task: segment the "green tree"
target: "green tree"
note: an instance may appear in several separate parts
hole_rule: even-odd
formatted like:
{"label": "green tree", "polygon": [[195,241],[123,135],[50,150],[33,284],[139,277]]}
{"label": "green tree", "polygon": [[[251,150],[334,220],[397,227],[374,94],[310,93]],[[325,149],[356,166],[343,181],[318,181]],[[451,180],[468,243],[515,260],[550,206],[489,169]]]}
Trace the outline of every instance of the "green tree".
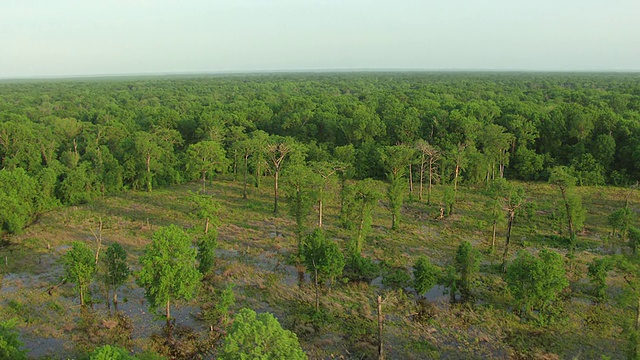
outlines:
{"label": "green tree", "polygon": [[314,190],[315,185],[319,182],[316,175],[304,165],[293,165],[284,173],[284,177],[289,205],[289,213],[295,220],[296,224],[296,228],[295,232],[298,240],[298,251],[300,251],[303,237],[308,227],[308,219],[315,201],[317,194]]}
{"label": "green tree", "polygon": [[549,316],[557,303],[560,294],[569,284],[565,274],[565,269],[563,260],[561,256],[555,252],[544,249],[540,251],[538,258],[525,251],[519,252],[516,258],[508,268],[505,279],[510,292],[515,299],[522,314],[526,316],[531,316],[534,310],[539,310],[542,316]]}
{"label": "green tree", "polygon": [[594,287],[596,297],[601,301],[606,300],[606,288],[607,290],[606,279],[608,274],[613,268],[613,263],[610,258],[604,257],[594,259],[588,266],[588,275]]}
{"label": "green tree", "polygon": [[422,255],[416,261],[414,265],[413,274],[414,277],[413,286],[417,294],[421,297],[434,286],[437,282],[441,272],[439,268],[431,263],[429,259],[426,256]]}
{"label": "green tree", "polygon": [[116,346],[105,345],[95,349],[89,355],[89,360],[134,360],[137,358],[130,355],[129,351],[125,349],[120,348]]}
{"label": "green tree", "polygon": [[582,206],[581,197],[575,193],[575,188],[576,178],[571,175],[568,168],[561,166],[557,166],[551,169],[550,174],[549,183],[550,183],[558,187],[561,192],[562,198],[565,206],[567,221],[570,242],[572,252],[575,248],[576,239],[575,238],[577,229],[581,229],[583,225],[586,214],[586,210]]}
{"label": "green tree", "polygon": [[384,147],[380,153],[380,159],[386,171],[389,182],[389,187],[387,193],[392,214],[392,229],[397,231],[400,221],[400,211],[404,202],[405,190],[405,184],[403,180],[404,171],[411,161],[415,153],[414,149],[406,145],[397,145]]}
{"label": "green tree", "polygon": [[[105,284],[107,287],[108,291],[113,291],[113,304],[115,309],[117,310],[117,289],[125,283],[131,273],[127,263],[127,254],[124,248],[118,243],[114,242],[107,248],[103,261],[106,265]],[[107,299],[107,304],[109,307],[109,302]]]}
{"label": "green tree", "polygon": [[294,159],[293,163],[300,162],[305,157],[304,150],[301,145],[296,143],[292,138],[276,136],[271,136],[268,143],[265,148],[265,151],[268,162],[274,175],[274,215],[278,215],[279,185],[279,179],[281,171],[286,159],[293,157]]}
{"label": "green tree", "polygon": [[632,211],[626,206],[622,208],[617,210],[608,216],[607,220],[612,229],[612,236],[615,237],[616,235],[616,231],[618,231],[622,239],[622,243],[626,241],[627,234],[629,233],[629,229],[633,216]]}
{"label": "green tree", "polygon": [[202,192],[205,193],[206,187],[206,173],[223,172],[228,168],[228,161],[224,150],[221,144],[215,141],[202,141],[195,144],[190,145],[186,152],[187,157],[186,168],[187,172],[195,174],[199,174],[202,181]]}
{"label": "green tree", "polygon": [[175,225],[161,228],[154,233],[152,241],[145,249],[144,255],[139,259],[142,267],[139,273],[138,284],[145,289],[145,297],[149,303],[149,307],[154,309],[164,305],[167,326],[170,326],[170,301],[180,299],[189,300],[194,296],[201,277],[196,265],[196,250],[191,247],[191,240],[187,234]]}
{"label": "green tree", "polygon": [[81,306],[85,306],[85,293],[86,295],[96,270],[96,260],[93,252],[85,243],[79,242],[72,242],[72,248],[62,257],[64,267],[66,280],[76,284],[76,290],[80,296]]}
{"label": "green tree", "polygon": [[26,351],[20,348],[24,345],[19,339],[19,332],[15,329],[16,323],[15,319],[13,320],[0,321],[0,359],[22,360],[27,358]]}
{"label": "green tree", "polygon": [[323,223],[325,190],[333,175],[342,171],[346,168],[346,165],[338,162],[331,162],[323,161],[321,162],[316,162],[312,163],[312,170],[318,177],[316,186],[318,190],[317,194],[318,206],[318,227],[323,228]]}
{"label": "green tree", "polygon": [[481,260],[481,255],[473,246],[470,242],[465,241],[458,247],[455,258],[455,268],[460,280],[459,284],[459,288],[462,299],[465,302],[472,300],[473,296],[472,291],[472,286],[479,271],[479,267]]}
{"label": "green tree", "polygon": [[197,243],[197,253],[196,258],[198,262],[198,270],[203,276],[209,273],[215,264],[215,251],[218,245],[217,240],[217,230],[213,229],[199,239]]}
{"label": "green tree", "polygon": [[276,319],[272,314],[268,313],[257,314],[251,309],[243,308],[236,315],[232,326],[224,340],[222,347],[218,355],[221,360],[246,360],[253,359],[276,360],[281,359],[302,360],[306,360],[307,356],[301,349],[297,336],[293,332],[283,329]]}
{"label": "green tree", "polygon": [[8,233],[12,234],[20,231],[30,223],[36,213],[35,201],[38,193],[35,181],[21,168],[11,169],[0,169],[0,233]]}
{"label": "green tree", "polygon": [[355,254],[359,256],[361,254],[364,241],[371,230],[372,214],[374,207],[382,196],[377,187],[377,183],[371,179],[366,179],[356,183],[354,186],[349,186],[346,190],[346,194],[343,214],[342,218],[343,226],[349,229],[355,229],[356,231],[349,246],[349,255]]}
{"label": "green tree", "polygon": [[328,240],[321,229],[317,228],[314,232],[308,235],[302,245],[302,257],[307,270],[313,274],[316,297],[315,306],[317,312],[319,309],[319,282],[325,280],[333,281],[337,276],[342,274],[345,264],[345,260],[344,256],[337,245],[332,241]]}
{"label": "green tree", "polygon": [[428,181],[427,204],[431,203],[432,186],[434,181],[434,176],[436,173],[436,164],[439,159],[441,154],[437,147],[430,144],[424,140],[421,139],[416,142],[415,148],[420,156],[420,177],[419,198],[422,202],[423,196],[423,185],[425,172],[428,168]]}

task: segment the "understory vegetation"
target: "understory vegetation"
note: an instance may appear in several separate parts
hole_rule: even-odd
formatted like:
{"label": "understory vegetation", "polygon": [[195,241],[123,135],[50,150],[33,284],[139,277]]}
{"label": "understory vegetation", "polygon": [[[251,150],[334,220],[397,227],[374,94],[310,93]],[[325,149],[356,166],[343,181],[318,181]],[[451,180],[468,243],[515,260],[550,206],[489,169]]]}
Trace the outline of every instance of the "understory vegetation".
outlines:
{"label": "understory vegetation", "polygon": [[640,162],[640,80],[636,75],[574,74],[327,74],[4,82],[0,82],[0,274],[0,353],[14,358],[169,359],[265,357],[311,359],[342,358],[471,359],[640,358],[640,286],[638,169]]}

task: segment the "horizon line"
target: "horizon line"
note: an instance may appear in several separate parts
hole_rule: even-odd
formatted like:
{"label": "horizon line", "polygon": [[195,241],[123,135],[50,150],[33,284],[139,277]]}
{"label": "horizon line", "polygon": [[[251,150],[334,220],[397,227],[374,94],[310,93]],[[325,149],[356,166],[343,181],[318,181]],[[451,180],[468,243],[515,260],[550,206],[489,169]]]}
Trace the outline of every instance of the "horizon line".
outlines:
{"label": "horizon line", "polygon": [[272,69],[238,70],[196,71],[169,71],[118,73],[77,74],[24,76],[0,76],[0,81],[23,80],[75,80],[105,78],[180,76],[241,75],[269,75],[280,74],[349,73],[511,73],[534,74],[640,74],[640,69],[605,69],[573,70],[510,69],[493,69],[481,68],[477,69],[447,68],[432,69],[420,68],[340,68],[330,69],[316,68],[318,69]]}

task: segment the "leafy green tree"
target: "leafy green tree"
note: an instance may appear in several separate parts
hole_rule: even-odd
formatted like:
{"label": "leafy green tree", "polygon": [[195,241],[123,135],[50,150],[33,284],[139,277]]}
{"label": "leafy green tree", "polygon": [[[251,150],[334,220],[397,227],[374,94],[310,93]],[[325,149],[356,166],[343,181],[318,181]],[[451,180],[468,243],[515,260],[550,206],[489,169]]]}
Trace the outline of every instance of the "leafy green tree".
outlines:
{"label": "leafy green tree", "polygon": [[265,151],[268,162],[274,175],[274,215],[278,215],[279,183],[279,179],[281,171],[286,159],[292,157],[294,158],[292,162],[299,163],[303,160],[305,155],[303,147],[291,138],[276,136],[271,136],[268,143],[265,148]]}
{"label": "leafy green tree", "polygon": [[507,229],[506,233],[505,246],[503,254],[502,271],[506,272],[511,240],[511,235],[517,210],[523,205],[525,199],[524,196],[524,189],[522,186],[507,182],[506,180],[499,180],[498,182],[497,189],[503,193],[501,201],[507,212]]}
{"label": "leafy green tree", "polygon": [[390,184],[387,193],[392,214],[392,229],[397,231],[400,221],[400,213],[404,200],[405,191],[403,177],[405,169],[410,163],[415,153],[414,149],[406,145],[396,145],[394,146],[386,146],[380,153],[380,159],[386,170],[388,179]]}
{"label": "leafy green tree", "polygon": [[349,246],[349,253],[360,255],[365,240],[371,230],[372,214],[374,207],[382,196],[377,187],[377,183],[371,179],[366,179],[356,183],[354,186],[348,186],[343,212],[342,221],[344,226],[349,229],[355,229],[356,233]]}
{"label": "leafy green tree", "polygon": [[549,183],[550,183],[558,187],[561,192],[562,198],[565,206],[569,236],[572,250],[575,248],[576,239],[575,238],[577,229],[581,229],[585,220],[586,212],[582,205],[581,199],[579,195],[575,193],[575,188],[576,178],[570,174],[569,169],[563,166],[557,166],[551,169],[550,174]]}
{"label": "leafy green tree", "polygon": [[120,348],[116,346],[105,345],[95,349],[89,355],[89,359],[92,360],[136,360],[136,357],[130,355],[129,351],[125,349]]}
{"label": "leafy green tree", "polygon": [[350,145],[341,146],[334,148],[334,156],[337,160],[342,166],[338,171],[340,179],[340,214],[342,214],[345,200],[345,192],[346,184],[347,180],[351,179],[355,174],[355,167],[354,165],[356,157],[356,151],[353,145],[349,144]]}
{"label": "leafy green tree", "polygon": [[416,261],[414,265],[413,274],[414,277],[413,286],[417,294],[421,297],[434,286],[435,286],[437,282],[441,272],[439,268],[431,263],[429,259],[426,256],[422,255]]}
{"label": "leafy green tree", "polygon": [[96,270],[96,260],[93,252],[84,242],[72,242],[72,248],[62,257],[65,273],[65,277],[67,281],[76,284],[76,290],[80,296],[81,306],[85,306],[85,293],[86,295]]}
{"label": "leafy green tree", "polygon": [[458,247],[455,258],[455,268],[460,280],[459,284],[459,288],[462,299],[465,302],[470,301],[473,297],[472,290],[472,286],[479,271],[479,267],[481,260],[481,256],[478,250],[476,250],[470,242],[465,241]]}
{"label": "leafy green tree", "polygon": [[280,359],[303,360],[308,358],[301,348],[297,336],[293,332],[283,329],[276,319],[272,314],[268,313],[257,314],[251,309],[243,308],[236,315],[232,326],[224,340],[222,347],[218,355],[221,360],[241,360],[258,359],[273,360]]}
{"label": "leafy green tree", "polygon": [[629,322],[620,324],[624,329],[628,337],[628,359],[640,359],[640,264],[637,257],[627,257],[619,255],[613,258],[615,268],[622,276],[626,284],[622,293],[617,300],[623,307],[623,309],[633,309],[634,313],[632,316],[627,315],[623,318]]}
{"label": "leafy green tree", "polygon": [[323,223],[325,190],[333,175],[344,170],[347,166],[338,162],[333,162],[323,161],[321,162],[316,162],[312,163],[312,170],[317,176],[317,184],[316,186],[318,190],[317,194],[318,206],[318,227],[323,228]]}
{"label": "leafy green tree", "polygon": [[19,339],[19,332],[15,329],[16,323],[15,319],[13,320],[0,321],[0,359],[22,360],[27,358],[26,353],[28,352],[21,348],[24,344]]}
{"label": "leafy green tree", "polygon": [[187,157],[186,170],[191,173],[199,174],[202,181],[202,192],[205,193],[206,187],[206,174],[216,172],[224,172],[228,166],[228,161],[224,150],[221,144],[215,141],[202,141],[195,144],[190,145],[186,152]]}
{"label": "leafy green tree", "polygon": [[154,233],[152,241],[145,249],[144,255],[139,258],[142,268],[139,273],[138,284],[145,289],[145,297],[149,303],[149,307],[154,309],[164,305],[167,325],[170,326],[170,304],[172,300],[182,299],[186,300],[190,299],[195,295],[201,276],[197,269],[196,258],[196,250],[191,247],[191,240],[187,234],[175,225],[161,228]]}
{"label": "leafy green tree", "polygon": [[607,220],[612,229],[612,236],[615,237],[616,235],[617,230],[621,236],[623,242],[625,242],[632,221],[633,215],[630,209],[626,206],[617,210],[608,216]]}
{"label": "leafy green tree", "polygon": [[321,229],[317,228],[314,232],[308,235],[302,245],[302,257],[307,270],[313,274],[316,295],[315,308],[317,312],[319,309],[319,282],[325,280],[333,281],[336,277],[341,275],[345,266],[345,260],[344,256],[337,245],[332,241],[328,240]]}
{"label": "leafy green tree", "polygon": [[316,175],[304,165],[293,165],[285,172],[284,177],[285,183],[287,190],[287,196],[289,203],[289,213],[295,220],[296,224],[296,228],[295,232],[298,240],[298,251],[300,251],[304,234],[308,227],[308,219],[315,201],[317,194],[314,190],[315,185],[319,182]]}
{"label": "leafy green tree", "polygon": [[499,177],[503,178],[505,168],[509,163],[509,153],[508,151],[515,140],[514,135],[506,132],[504,127],[494,124],[487,124],[483,130],[483,137],[481,140],[483,153],[488,160],[488,167],[486,177],[487,181],[496,179],[496,166],[497,164]]}
{"label": "leafy green tree", "polygon": [[436,164],[440,157],[441,153],[438,148],[421,139],[416,142],[415,148],[420,156],[420,177],[419,198],[422,202],[423,196],[423,184],[425,171],[428,170],[428,181],[427,204],[431,203],[432,186],[434,181],[434,176],[436,173]]}
{"label": "leafy green tree", "polygon": [[538,258],[525,251],[519,252],[516,258],[507,269],[506,278],[507,286],[512,295],[515,299],[522,314],[526,316],[532,315],[534,310],[539,310],[542,316],[549,316],[557,303],[560,294],[569,284],[565,274],[564,262],[561,256],[555,252],[544,249],[540,251]]}
{"label": "leafy green tree", "polygon": [[0,233],[9,233],[11,234],[19,232],[30,223],[36,213],[35,201],[38,193],[35,181],[21,168],[11,169],[0,169]]}
{"label": "leafy green tree", "polygon": [[217,240],[217,230],[213,229],[199,239],[197,243],[197,253],[196,258],[198,262],[198,270],[203,276],[209,273],[215,264],[215,251],[218,245]]}
{"label": "leafy green tree", "polygon": [[598,299],[602,301],[606,299],[606,291],[607,287],[606,280],[608,274],[613,268],[613,262],[610,258],[604,257],[594,259],[588,266],[588,275],[595,289],[595,294]]}
{"label": "leafy green tree", "polygon": [[[117,289],[124,284],[130,275],[131,272],[127,263],[127,254],[124,248],[118,243],[114,242],[107,248],[103,261],[106,265],[105,284],[108,290],[113,291],[113,304],[116,310],[117,308]],[[107,305],[109,305],[109,301],[107,301]]]}

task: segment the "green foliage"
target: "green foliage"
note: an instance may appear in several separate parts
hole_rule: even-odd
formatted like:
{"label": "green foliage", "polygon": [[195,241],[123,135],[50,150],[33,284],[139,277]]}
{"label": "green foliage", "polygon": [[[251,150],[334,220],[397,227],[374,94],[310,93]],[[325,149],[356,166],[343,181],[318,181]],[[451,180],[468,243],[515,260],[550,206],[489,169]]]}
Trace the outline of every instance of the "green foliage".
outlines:
{"label": "green foliage", "polygon": [[122,286],[130,276],[131,272],[127,263],[127,254],[124,248],[119,243],[113,242],[107,249],[103,258],[103,261],[106,266],[105,283],[110,290],[116,291],[118,287]]}
{"label": "green foliage", "polygon": [[409,286],[411,282],[411,278],[406,268],[391,267],[385,264],[381,267],[383,268],[382,275],[382,283],[384,286],[394,290],[401,290]]}
{"label": "green foliage", "polygon": [[282,329],[276,318],[272,314],[268,313],[257,314],[251,309],[243,308],[236,315],[232,326],[224,340],[222,347],[218,354],[220,359],[227,360],[232,360],[236,359],[240,360],[259,359],[268,360],[285,359],[298,360],[307,359],[306,354],[302,350],[299,344],[297,336],[293,332]]}
{"label": "green foliage", "polygon": [[215,263],[215,251],[218,245],[217,240],[217,231],[214,229],[210,229],[208,233],[204,235],[198,240],[197,245],[197,253],[196,258],[198,262],[198,270],[203,276],[207,274],[213,267]]}
{"label": "green foliage", "polygon": [[394,146],[387,146],[380,151],[380,160],[386,171],[388,179],[390,183],[387,193],[392,214],[392,229],[397,230],[400,220],[400,211],[404,201],[405,187],[404,174],[405,170],[412,161],[416,151],[411,147],[407,145],[396,145]]}
{"label": "green foliage", "polygon": [[11,169],[0,169],[0,233],[16,233],[21,231],[24,227],[30,223],[37,210],[35,203],[37,193],[35,181],[21,168]]}
{"label": "green foliage", "polygon": [[96,270],[96,260],[93,252],[85,243],[79,242],[72,242],[72,248],[62,257],[65,273],[65,277],[69,283],[76,283],[76,291],[80,294],[81,305],[85,305],[85,295],[88,290]]}
{"label": "green foliage", "polygon": [[360,254],[366,238],[371,231],[372,215],[373,209],[382,195],[377,188],[377,184],[371,179],[366,179],[356,183],[353,187],[348,185],[344,202],[342,218],[343,225],[349,229],[355,229],[355,233],[349,246],[349,253]]}
{"label": "green foliage", "polygon": [[207,140],[190,145],[186,152],[187,157],[186,168],[187,173],[190,175],[189,179],[201,179],[203,183],[203,191],[205,191],[206,175],[207,173],[211,174],[215,172],[225,172],[229,164],[224,149],[220,143],[216,141]]}
{"label": "green foliage", "polygon": [[624,207],[615,211],[608,216],[607,220],[612,229],[612,235],[615,236],[618,230],[620,234],[624,241],[632,221],[633,215],[631,211],[628,207]]}
{"label": "green foliage", "polygon": [[353,281],[364,281],[369,282],[380,274],[380,267],[370,259],[366,258],[359,254],[355,253],[350,253],[347,258],[345,267],[344,272],[347,277],[348,278]]}
{"label": "green foliage", "polygon": [[114,346],[109,345],[105,345],[95,349],[89,356],[89,360],[134,360],[137,358],[130,355],[128,351],[124,349]]}
{"label": "green foliage", "polygon": [[203,308],[201,313],[202,319],[212,324],[221,324],[225,325],[228,321],[230,308],[235,305],[234,284],[229,284],[221,291],[215,291],[215,297],[213,297],[213,305]]}
{"label": "green foliage", "polygon": [[453,187],[452,186],[448,186],[444,188],[443,197],[443,201],[444,215],[447,216],[451,215],[453,212],[455,201],[455,191]]}
{"label": "green foliage", "polygon": [[16,324],[16,320],[8,320],[0,322],[0,359],[6,359],[17,360],[26,359],[26,350],[20,349],[24,344],[19,339],[19,333],[15,328]]}
{"label": "green foliage", "polygon": [[628,228],[628,235],[629,239],[628,244],[631,249],[633,254],[637,254],[638,247],[640,246],[640,229],[632,226]]}
{"label": "green foliage", "polygon": [[549,183],[553,184],[559,188],[564,203],[566,220],[567,220],[569,236],[572,244],[572,249],[575,245],[575,233],[582,228],[586,217],[586,209],[583,208],[581,198],[575,191],[574,186],[577,180],[566,166],[556,166],[550,170]]}
{"label": "green foliage", "polygon": [[613,263],[610,258],[603,257],[605,258],[597,258],[592,261],[588,266],[588,275],[594,287],[596,297],[600,300],[606,300],[606,291],[607,287],[606,283],[606,279],[609,271],[613,270]]}
{"label": "green foliage", "polygon": [[191,240],[187,234],[175,225],[161,228],[154,233],[152,241],[145,249],[144,255],[139,258],[142,268],[138,274],[138,284],[145,289],[145,297],[149,303],[150,308],[155,309],[162,305],[167,305],[166,318],[170,317],[169,308],[170,300],[183,299],[187,300],[193,297],[197,289],[201,276],[197,269],[196,262],[196,250],[191,247]]}
{"label": "green foliage", "polygon": [[296,220],[296,234],[300,243],[304,233],[308,226],[308,219],[318,195],[314,188],[319,181],[318,177],[305,166],[301,165],[292,165],[283,175],[283,179],[286,187],[289,206],[289,214]]}
{"label": "green foliage", "polygon": [[312,233],[308,235],[302,245],[302,260],[309,272],[313,273],[317,270],[319,279],[332,280],[341,275],[345,266],[345,260],[344,256],[336,243],[327,239],[321,229],[315,229]]}
{"label": "green foliage", "polygon": [[460,281],[459,288],[463,302],[469,301],[473,299],[472,291],[472,287],[478,272],[479,272],[479,267],[481,260],[481,256],[478,250],[476,250],[470,242],[465,241],[458,247],[455,258],[455,268]]}
{"label": "green foliage", "polygon": [[438,267],[432,264],[430,260],[426,256],[422,255],[416,261],[414,265],[413,274],[414,279],[413,282],[413,286],[419,296],[422,296],[434,286],[437,282],[439,277],[440,277],[441,271]]}
{"label": "green foliage", "polygon": [[545,250],[541,250],[537,258],[526,251],[519,252],[516,258],[508,268],[505,280],[506,280],[509,291],[515,299],[522,314],[527,315],[531,315],[534,310],[539,310],[544,317],[552,314],[559,298],[560,292],[566,288],[569,284],[565,274],[564,262],[561,256],[553,251]]}

